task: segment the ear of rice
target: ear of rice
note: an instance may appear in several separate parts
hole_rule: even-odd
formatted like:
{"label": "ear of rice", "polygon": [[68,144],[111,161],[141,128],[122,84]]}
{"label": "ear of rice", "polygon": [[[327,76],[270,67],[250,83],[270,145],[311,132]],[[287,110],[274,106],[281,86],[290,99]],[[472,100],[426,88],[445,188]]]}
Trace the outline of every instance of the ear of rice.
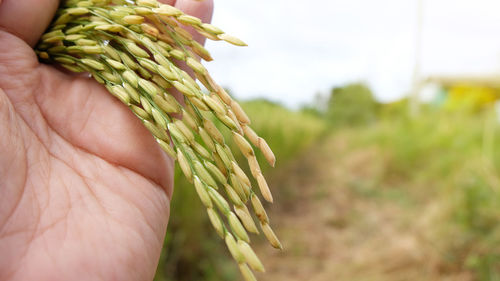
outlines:
{"label": "ear of rice", "polygon": [[[189,27],[211,40],[222,40],[237,46],[247,46],[244,42],[233,36],[226,34],[220,29],[169,5],[160,3],[156,0],[91,0],[63,0],[52,24],[42,36],[35,52],[43,62],[58,64],[73,72],[89,72],[94,79],[105,86],[109,93],[128,106],[150,132],[164,152],[177,161],[184,175],[193,184],[200,201],[207,209],[208,217],[220,237],[224,239],[231,254],[236,261],[245,280],[257,280],[248,266],[257,271],[264,271],[264,267],[249,244],[250,240],[247,232],[259,233],[246,204],[251,204],[261,226],[262,231],[273,247],[281,248],[281,244],[269,225],[269,219],[260,200],[251,188],[252,182],[237,162],[223,135],[212,120],[218,120],[232,136],[232,140],[247,159],[251,173],[256,180],[262,195],[268,201],[273,201],[272,195],[255,156],[254,147],[260,149],[267,160],[273,167],[276,159],[268,144],[249,127],[251,121],[239,104],[221,87],[215,82],[199,59],[212,60],[210,53],[200,44],[193,40],[193,36],[185,27]],[[180,61],[195,73],[198,83],[181,66]],[[174,89],[183,94],[183,100],[176,100],[172,94]],[[204,94],[199,82],[210,92]],[[219,186],[224,186],[225,193],[219,193]]]}

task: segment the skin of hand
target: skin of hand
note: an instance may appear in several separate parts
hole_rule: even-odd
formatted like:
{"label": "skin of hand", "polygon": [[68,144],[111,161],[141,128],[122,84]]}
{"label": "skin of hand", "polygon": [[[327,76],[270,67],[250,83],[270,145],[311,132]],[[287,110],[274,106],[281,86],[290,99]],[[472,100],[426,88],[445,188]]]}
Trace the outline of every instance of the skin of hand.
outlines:
{"label": "skin of hand", "polygon": [[[64,73],[51,66],[39,63],[32,48],[49,24],[59,4],[58,0],[0,0],[0,280],[153,280],[163,242],[169,216],[169,206],[173,185],[173,162],[160,149],[153,138],[126,106],[106,92],[105,88],[90,78]],[[212,17],[213,1],[178,0],[161,2],[174,5],[208,23]],[[201,42],[202,36],[194,35]]]}

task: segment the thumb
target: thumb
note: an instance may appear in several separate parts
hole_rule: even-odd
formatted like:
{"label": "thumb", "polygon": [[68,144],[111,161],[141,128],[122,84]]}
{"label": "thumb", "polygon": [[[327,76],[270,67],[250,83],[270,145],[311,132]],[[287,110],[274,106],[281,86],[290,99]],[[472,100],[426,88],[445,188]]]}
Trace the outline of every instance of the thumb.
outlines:
{"label": "thumb", "polygon": [[37,41],[49,24],[52,19],[59,4],[59,0],[0,0],[0,28],[20,38],[33,47]]}

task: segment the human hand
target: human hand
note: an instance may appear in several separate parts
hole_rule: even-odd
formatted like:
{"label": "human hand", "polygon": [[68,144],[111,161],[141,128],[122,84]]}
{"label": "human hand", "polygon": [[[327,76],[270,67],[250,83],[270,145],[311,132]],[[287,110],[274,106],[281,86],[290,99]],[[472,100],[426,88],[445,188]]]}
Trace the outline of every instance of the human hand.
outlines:
{"label": "human hand", "polygon": [[[153,138],[126,106],[106,92],[105,88],[90,78],[64,73],[50,66],[39,64],[32,48],[50,22],[57,8],[59,0],[0,0],[0,280],[152,280],[158,263],[169,215],[169,205],[173,182],[173,162],[160,149]],[[175,5],[189,14],[199,17],[205,22],[211,21],[212,1],[175,0],[162,2]]]}

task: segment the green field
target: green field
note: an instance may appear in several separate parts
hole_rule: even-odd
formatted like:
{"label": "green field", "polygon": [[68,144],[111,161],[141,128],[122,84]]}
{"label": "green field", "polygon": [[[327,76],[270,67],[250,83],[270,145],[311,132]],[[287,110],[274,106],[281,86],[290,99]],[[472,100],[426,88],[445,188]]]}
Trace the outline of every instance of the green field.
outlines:
{"label": "green field", "polygon": [[[419,115],[408,117],[406,103],[381,105],[374,102],[344,99],[341,110],[331,104],[326,112],[317,110],[291,111],[281,106],[260,100],[245,102],[243,106],[253,121],[252,126],[260,135],[268,140],[278,159],[276,169],[264,169],[275,193],[275,204],[270,206],[272,223],[285,246],[285,252],[277,252],[258,238],[254,238],[257,250],[267,267],[267,273],[258,277],[265,280],[500,280],[500,135],[499,124],[491,106],[473,111],[447,111],[437,107],[423,106]],[[155,280],[239,280],[239,273],[223,244],[211,228],[203,208],[192,187],[177,173],[171,217],[165,247]]]}

